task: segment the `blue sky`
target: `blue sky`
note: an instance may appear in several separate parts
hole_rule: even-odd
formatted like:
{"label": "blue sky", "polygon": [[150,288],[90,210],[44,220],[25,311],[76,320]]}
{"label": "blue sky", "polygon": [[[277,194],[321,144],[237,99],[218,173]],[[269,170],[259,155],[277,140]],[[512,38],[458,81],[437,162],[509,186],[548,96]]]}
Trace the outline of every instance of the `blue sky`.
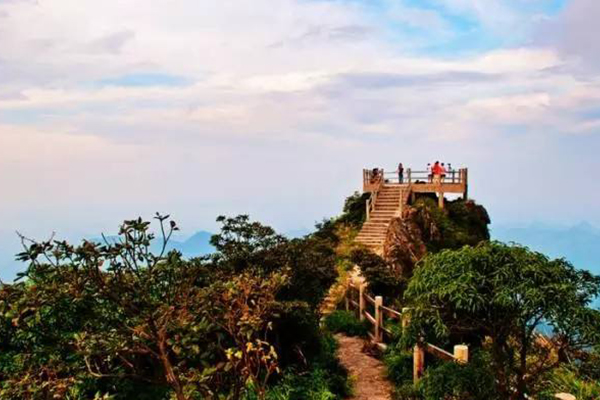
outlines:
{"label": "blue sky", "polygon": [[40,239],[55,231],[59,236],[73,239],[113,231],[122,219],[168,211],[177,218],[185,233],[214,229],[217,214],[247,213],[283,231],[310,228],[314,222],[339,212],[344,197],[360,187],[361,168],[377,166],[390,169],[400,161],[416,169],[437,158],[470,169],[472,196],[487,206],[495,223],[523,225],[533,221],[567,224],[585,221],[600,226],[600,185],[593,177],[600,167],[600,45],[599,2],[594,0],[411,0],[333,1],[285,0],[168,1],[0,0],[0,253],[7,254],[16,248],[15,230]]}

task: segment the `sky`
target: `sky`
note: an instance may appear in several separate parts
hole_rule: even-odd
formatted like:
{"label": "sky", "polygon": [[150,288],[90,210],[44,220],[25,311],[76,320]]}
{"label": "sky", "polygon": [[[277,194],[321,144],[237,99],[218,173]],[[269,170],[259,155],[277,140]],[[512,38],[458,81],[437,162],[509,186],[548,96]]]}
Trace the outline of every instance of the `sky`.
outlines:
{"label": "sky", "polygon": [[311,228],[314,222],[339,213],[344,197],[361,188],[361,168],[381,167],[392,170],[398,163],[420,170],[430,161],[441,160],[469,168],[470,195],[487,207],[495,224],[588,222],[600,227],[600,186],[598,182],[600,137],[600,1],[594,0],[161,0],[148,1],[88,0],[0,0],[0,253],[12,251],[18,243],[15,231],[42,240],[52,233],[70,239],[114,232],[122,219],[165,212],[177,219],[185,234],[217,228],[216,215],[246,213],[283,231]]}

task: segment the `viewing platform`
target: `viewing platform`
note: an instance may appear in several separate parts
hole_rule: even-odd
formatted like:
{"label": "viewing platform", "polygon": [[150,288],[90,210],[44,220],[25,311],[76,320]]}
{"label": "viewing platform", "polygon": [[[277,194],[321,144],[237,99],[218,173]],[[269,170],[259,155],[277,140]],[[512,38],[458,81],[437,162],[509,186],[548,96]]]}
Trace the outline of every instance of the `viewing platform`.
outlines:
{"label": "viewing platform", "polygon": [[448,170],[444,176],[434,175],[428,171],[414,171],[409,168],[404,171],[401,182],[400,177],[397,171],[391,172],[387,172],[382,169],[363,169],[363,192],[368,193],[377,193],[384,186],[397,186],[408,189],[411,194],[416,193],[436,193],[440,198],[440,206],[443,207],[443,197],[444,193],[460,194],[466,199],[468,196],[468,168],[452,169]]}
{"label": "viewing platform", "polygon": [[357,238],[358,242],[366,246],[376,253],[381,254],[383,250],[383,245],[392,219],[402,217],[404,207],[414,202],[417,194],[424,193],[431,193],[437,195],[439,207],[444,208],[444,195],[448,193],[462,195],[465,200],[468,194],[468,168],[450,169],[441,174],[433,174],[428,171],[413,171],[409,168],[400,175],[398,171],[386,172],[382,169],[376,168],[371,170],[363,169],[363,192],[371,194],[366,204],[366,220]]}

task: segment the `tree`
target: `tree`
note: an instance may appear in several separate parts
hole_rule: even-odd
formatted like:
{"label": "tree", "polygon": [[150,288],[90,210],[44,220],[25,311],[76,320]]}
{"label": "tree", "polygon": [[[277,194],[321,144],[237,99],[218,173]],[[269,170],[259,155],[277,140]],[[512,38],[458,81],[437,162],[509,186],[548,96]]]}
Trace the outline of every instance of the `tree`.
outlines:
{"label": "tree", "polygon": [[[600,278],[576,269],[564,259],[551,260],[541,254],[516,245],[507,245],[496,242],[486,242],[474,247],[464,247],[459,250],[445,250],[425,258],[418,267],[405,293],[406,300],[413,308],[412,328],[417,335],[434,335],[441,339],[452,335],[463,338],[489,349],[499,392],[505,399],[524,399],[540,390],[541,378],[576,353],[600,341],[600,312],[587,307],[600,291]],[[552,336],[540,335],[543,326],[552,329]]]}
{"label": "tree", "polygon": [[249,383],[262,394],[268,379],[277,369],[277,352],[267,340],[280,305],[275,299],[287,279],[286,271],[261,274],[229,274],[218,269],[206,259],[183,260],[178,252],[164,253],[168,242],[177,225],[166,216],[157,215],[160,224],[162,251],[154,255],[150,250],[154,236],[150,231],[150,223],[140,219],[125,221],[120,230],[118,239],[101,244],[84,241],[79,247],[55,240],[27,243],[25,251],[18,256],[30,265],[21,276],[22,282],[0,286],[0,397],[17,399],[90,398],[99,392],[124,398],[189,400],[199,398],[238,398]]}

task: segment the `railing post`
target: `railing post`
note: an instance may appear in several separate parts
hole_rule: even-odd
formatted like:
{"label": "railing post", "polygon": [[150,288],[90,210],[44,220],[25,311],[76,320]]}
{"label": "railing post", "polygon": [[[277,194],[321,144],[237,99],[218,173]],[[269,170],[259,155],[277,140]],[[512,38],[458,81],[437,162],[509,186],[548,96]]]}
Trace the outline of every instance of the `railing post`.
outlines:
{"label": "railing post", "polygon": [[414,347],[413,358],[413,382],[415,385],[419,381],[422,376],[424,371],[425,355],[424,347],[421,343],[417,343]]}
{"label": "railing post", "polygon": [[351,287],[349,281],[346,285],[345,295],[344,297],[345,305],[345,309],[346,311],[350,311],[350,299],[349,301],[350,289]]}
{"label": "railing post", "polygon": [[467,200],[468,198],[468,170],[467,168],[463,168],[461,172],[462,172],[462,182],[461,182],[464,186],[464,191],[463,196],[464,200]]}
{"label": "railing post", "polygon": [[382,296],[375,296],[375,319],[374,332],[375,342],[377,343],[382,341],[382,333],[381,335],[382,330],[381,328],[383,320],[382,316],[382,312],[381,308],[383,304],[383,300]]}
{"label": "railing post", "polygon": [[370,199],[367,199],[366,206],[366,221],[369,221],[370,217]]}
{"label": "railing post", "polygon": [[362,321],[364,320],[364,311],[365,307],[364,292],[365,285],[364,283],[360,283],[359,288],[359,320]]}
{"label": "railing post", "polygon": [[411,168],[408,168],[407,171],[407,183],[410,187],[412,181],[411,180]]}
{"label": "railing post", "polygon": [[465,364],[468,362],[469,358],[469,351],[468,346],[464,345],[455,345],[454,348],[454,357],[457,362]]}
{"label": "railing post", "polygon": [[402,309],[402,319],[401,323],[402,325],[402,329],[405,330],[410,325],[410,321],[409,308],[406,307]]}

